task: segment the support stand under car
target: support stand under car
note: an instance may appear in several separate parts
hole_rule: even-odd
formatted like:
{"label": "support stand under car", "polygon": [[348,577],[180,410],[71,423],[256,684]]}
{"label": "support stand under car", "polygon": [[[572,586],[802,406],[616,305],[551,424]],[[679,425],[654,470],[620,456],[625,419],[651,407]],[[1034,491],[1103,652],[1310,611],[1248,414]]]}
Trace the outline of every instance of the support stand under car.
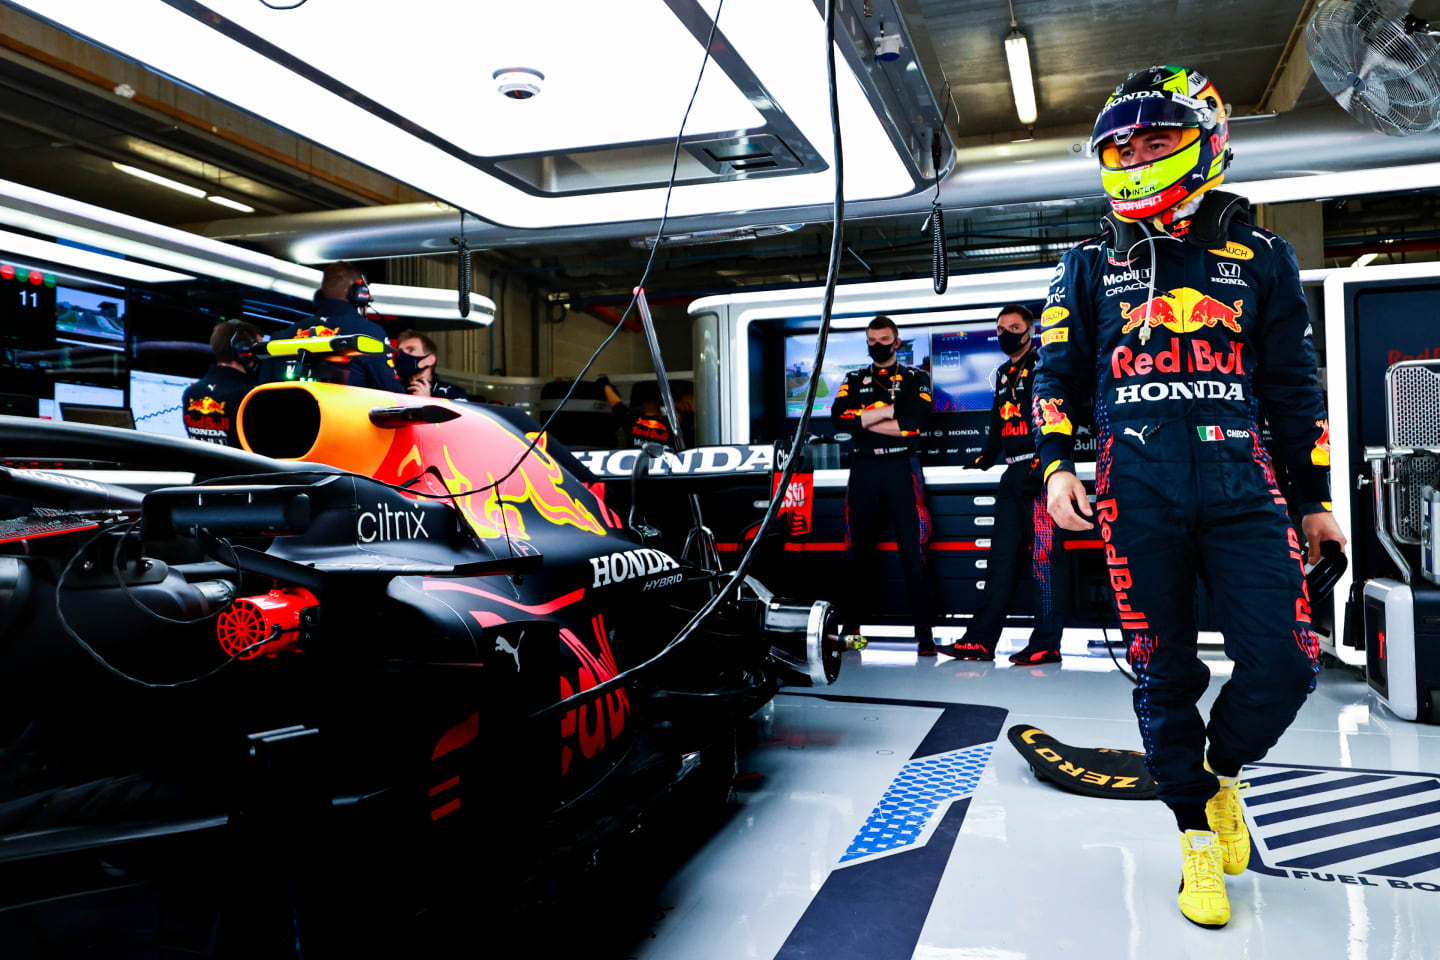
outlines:
{"label": "support stand under car", "polygon": [[[1440,415],[1440,361],[1410,361],[1393,364],[1386,373],[1387,441],[1385,448],[1366,448],[1365,457],[1372,467],[1368,481],[1373,502],[1376,537],[1400,571],[1400,579],[1382,578],[1367,580],[1362,591],[1367,681],[1377,697],[1401,719],[1440,724],[1440,529],[1440,492]],[[1421,580],[1413,579],[1417,548]]]}

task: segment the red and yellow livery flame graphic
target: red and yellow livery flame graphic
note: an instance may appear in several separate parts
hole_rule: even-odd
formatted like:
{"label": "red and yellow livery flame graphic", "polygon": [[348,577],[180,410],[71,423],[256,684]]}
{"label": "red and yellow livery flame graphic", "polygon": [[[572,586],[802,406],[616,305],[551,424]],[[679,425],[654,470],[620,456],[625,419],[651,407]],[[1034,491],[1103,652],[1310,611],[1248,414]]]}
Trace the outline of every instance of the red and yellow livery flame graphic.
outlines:
{"label": "red and yellow livery flame graphic", "polygon": [[204,415],[211,415],[224,416],[226,403],[208,396],[202,398],[189,400],[186,406],[186,412]]}
{"label": "red and yellow livery flame graphic", "polygon": [[1130,333],[1144,324],[1152,327],[1163,326],[1177,333],[1189,333],[1218,324],[1235,333],[1243,332],[1240,322],[1244,307],[1244,300],[1236,300],[1229,306],[1192,288],[1184,287],[1163,293],[1136,306],[1122,301],[1119,306],[1124,323],[1121,333]]}
{"label": "red and yellow livery flame graphic", "polygon": [[[273,418],[312,422],[318,406],[318,424],[308,450],[292,459],[329,464],[393,484],[411,482],[415,492],[461,494],[452,500],[479,537],[531,540],[535,517],[556,526],[569,526],[603,537],[608,531],[583,498],[592,496],[578,481],[570,480],[548,451],[545,436],[527,456],[530,436],[524,437],[477,406],[312,381],[264,384],[250,393],[240,407],[240,438],[245,449],[267,454],[263,433],[277,429]],[[398,406],[445,406],[461,415],[443,423],[418,423],[386,428],[371,423],[371,409]]]}

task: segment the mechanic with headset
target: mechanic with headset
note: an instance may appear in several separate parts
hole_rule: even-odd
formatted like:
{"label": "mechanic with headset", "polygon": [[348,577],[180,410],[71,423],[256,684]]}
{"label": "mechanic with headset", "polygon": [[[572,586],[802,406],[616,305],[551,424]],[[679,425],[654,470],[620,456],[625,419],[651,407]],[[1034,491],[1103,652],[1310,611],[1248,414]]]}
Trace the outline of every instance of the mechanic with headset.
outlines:
{"label": "mechanic with headset", "polygon": [[926,555],[930,526],[923,476],[916,444],[927,424],[934,404],[930,379],[924,371],[898,362],[901,343],[895,321],[883,315],[871,320],[866,331],[868,352],[873,363],[847,373],[831,409],[837,428],[854,430],[854,444],[846,497],[846,543],[851,555],[851,580],[842,605],[848,621],[842,631],[846,644],[859,648],[866,643],[859,629],[866,602],[874,604],[871,592],[882,583],[876,545],[887,517],[891,521],[904,574],[919,656],[935,656],[933,595]]}
{"label": "mechanic with headset", "polygon": [[[1182,881],[1177,901],[1184,916],[1200,926],[1223,927],[1231,917],[1224,876],[1245,871],[1251,849],[1240,802],[1239,772],[1275,745],[1315,685],[1320,655],[1304,579],[1306,550],[1293,527],[1261,434],[1261,416],[1268,418],[1278,457],[1290,471],[1311,563],[1319,559],[1322,540],[1345,541],[1329,510],[1328,424],[1295,253],[1285,239],[1249,224],[1246,200],[1217,190],[1229,161],[1227,108],[1206,76],[1184,67],[1160,66],[1134,73],[1118,86],[1100,113],[1090,141],[1111,206],[1100,235],[1066,252],[1052,279],[1034,391],[1034,421],[1051,514],[1065,530],[1099,530],[1117,612],[1138,679],[1133,698],[1149,768],[1181,832]],[[1197,656],[1196,577],[1208,584],[1234,669],[1204,723],[1196,706],[1211,676]],[[1092,405],[1097,444],[1096,503],[1092,510],[1072,462],[1073,424]]]}
{"label": "mechanic with headset", "polygon": [[1011,304],[1001,308],[996,321],[998,343],[1009,358],[995,370],[995,392],[986,445],[971,467],[988,469],[1002,458],[1007,465],[995,499],[995,520],[986,557],[984,602],[970,621],[962,640],[940,646],[939,651],[961,659],[992,660],[1017,588],[1032,575],[1037,588],[1037,622],[1026,646],[1010,656],[1010,662],[1024,666],[1059,662],[1062,624],[1055,612],[1053,597],[1065,595],[1066,564],[1051,565],[1052,552],[1060,546],[1041,484],[1030,417],[1033,373],[1042,336],[1034,336],[1034,314],[1024,305]]}
{"label": "mechanic with headset", "polygon": [[253,359],[242,360],[235,350],[235,338],[251,342],[261,339],[262,333],[254,324],[238,320],[226,320],[215,325],[209,340],[214,362],[201,378],[186,388],[182,396],[181,414],[189,439],[240,448],[238,433],[238,407],[255,384]]}
{"label": "mechanic with headset", "polygon": [[[276,340],[308,337],[364,335],[386,342],[386,333],[377,323],[364,317],[360,311],[371,303],[369,287],[360,269],[349,262],[338,261],[324,265],[321,285],[315,296],[314,315],[311,319],[285,329],[271,338]],[[393,360],[387,355],[366,355],[349,358],[346,363],[319,363],[316,368],[317,378],[358,386],[403,393],[406,389],[396,371]],[[285,380],[294,360],[270,358],[261,365],[260,382]]]}

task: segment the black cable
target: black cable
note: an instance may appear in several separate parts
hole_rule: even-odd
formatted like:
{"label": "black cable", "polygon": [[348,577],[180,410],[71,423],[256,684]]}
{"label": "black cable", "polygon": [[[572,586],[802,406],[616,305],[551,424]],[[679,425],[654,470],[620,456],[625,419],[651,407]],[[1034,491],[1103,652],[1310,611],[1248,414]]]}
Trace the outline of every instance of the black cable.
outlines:
{"label": "black cable", "polygon": [[553,421],[573,397],[574,392],[599,357],[624,327],[650,274],[668,219],[670,204],[678,169],[678,161],[685,126],[697,95],[706,67],[712,58],[710,53],[724,1],[720,0],[705,43],[704,58],[673,145],[671,170],[668,177],[662,214],[651,249],[639,282],[635,286],[630,300],[614,329],[591,355],[574,379],[559,403],[546,419],[540,430],[531,440],[526,449],[504,475],[486,485],[461,493],[431,494],[420,491],[406,491],[416,495],[453,500],[459,496],[470,496],[493,490],[510,478],[536,449],[541,437],[547,434]]}
{"label": "black cable", "polygon": [[945,125],[951,101],[950,89],[947,81],[945,93],[946,101],[942,114],[940,127],[932,135],[931,151],[935,180],[931,215],[929,223],[932,234],[932,285],[936,295],[943,295],[948,287],[948,257],[942,205],[940,201],[941,163],[943,150],[940,137],[945,133]]}
{"label": "black cable", "polygon": [[295,2],[288,5],[280,5],[269,1],[271,0],[258,0],[262,5],[270,9],[283,11],[296,9],[304,5],[309,0],[295,0]]}
{"label": "black cable", "polygon": [[452,242],[456,243],[459,257],[457,291],[459,300],[458,308],[461,318],[467,318],[471,309],[470,296],[472,279],[471,272],[471,254],[465,235],[465,210],[460,210],[460,232],[458,238],[452,238]]}
{"label": "black cable", "polygon": [[[1108,633],[1108,628],[1104,628],[1105,641],[1105,645],[1110,656],[1119,671],[1133,684],[1139,686],[1139,680],[1122,666],[1121,666],[1114,652],[1113,645],[1109,642]],[[1123,641],[1123,628],[1120,634]]]}
{"label": "black cable", "polygon": [[[831,126],[834,148],[834,200],[831,249],[811,377],[804,409],[777,490],[787,489],[809,437],[809,428],[831,324],[835,292],[843,250],[844,197],[843,192],[843,162],[834,48],[836,6],[839,0],[826,0],[825,29],[827,76]],[[687,639],[745,577],[783,498],[772,497],[757,532],[723,589],[717,591],[669,643],[651,658],[575,695],[561,700],[531,714],[529,719],[540,719],[561,711],[582,700],[588,702],[608,692],[656,663]]]}
{"label": "black cable", "polygon": [[56,581],[55,594],[55,606],[57,618],[63,630],[95,662],[110,674],[135,685],[150,689],[171,689],[189,686],[212,677],[246,653],[272,641],[270,637],[236,651],[230,658],[203,674],[185,680],[168,683],[156,683],[143,680],[126,673],[113,666],[78,634],[65,618],[61,602],[61,594],[65,582],[76,560],[102,537],[116,529],[116,524],[101,527],[97,533],[83,543],[67,561]]}

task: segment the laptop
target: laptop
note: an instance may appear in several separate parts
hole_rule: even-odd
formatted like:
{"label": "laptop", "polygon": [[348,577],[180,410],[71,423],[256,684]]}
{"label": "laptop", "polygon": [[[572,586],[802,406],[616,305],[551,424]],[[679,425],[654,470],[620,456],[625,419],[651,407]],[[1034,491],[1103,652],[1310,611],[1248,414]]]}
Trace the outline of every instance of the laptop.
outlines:
{"label": "laptop", "polygon": [[116,428],[135,429],[133,414],[128,407],[114,407],[72,403],[60,403],[62,419],[67,422],[89,424]]}

